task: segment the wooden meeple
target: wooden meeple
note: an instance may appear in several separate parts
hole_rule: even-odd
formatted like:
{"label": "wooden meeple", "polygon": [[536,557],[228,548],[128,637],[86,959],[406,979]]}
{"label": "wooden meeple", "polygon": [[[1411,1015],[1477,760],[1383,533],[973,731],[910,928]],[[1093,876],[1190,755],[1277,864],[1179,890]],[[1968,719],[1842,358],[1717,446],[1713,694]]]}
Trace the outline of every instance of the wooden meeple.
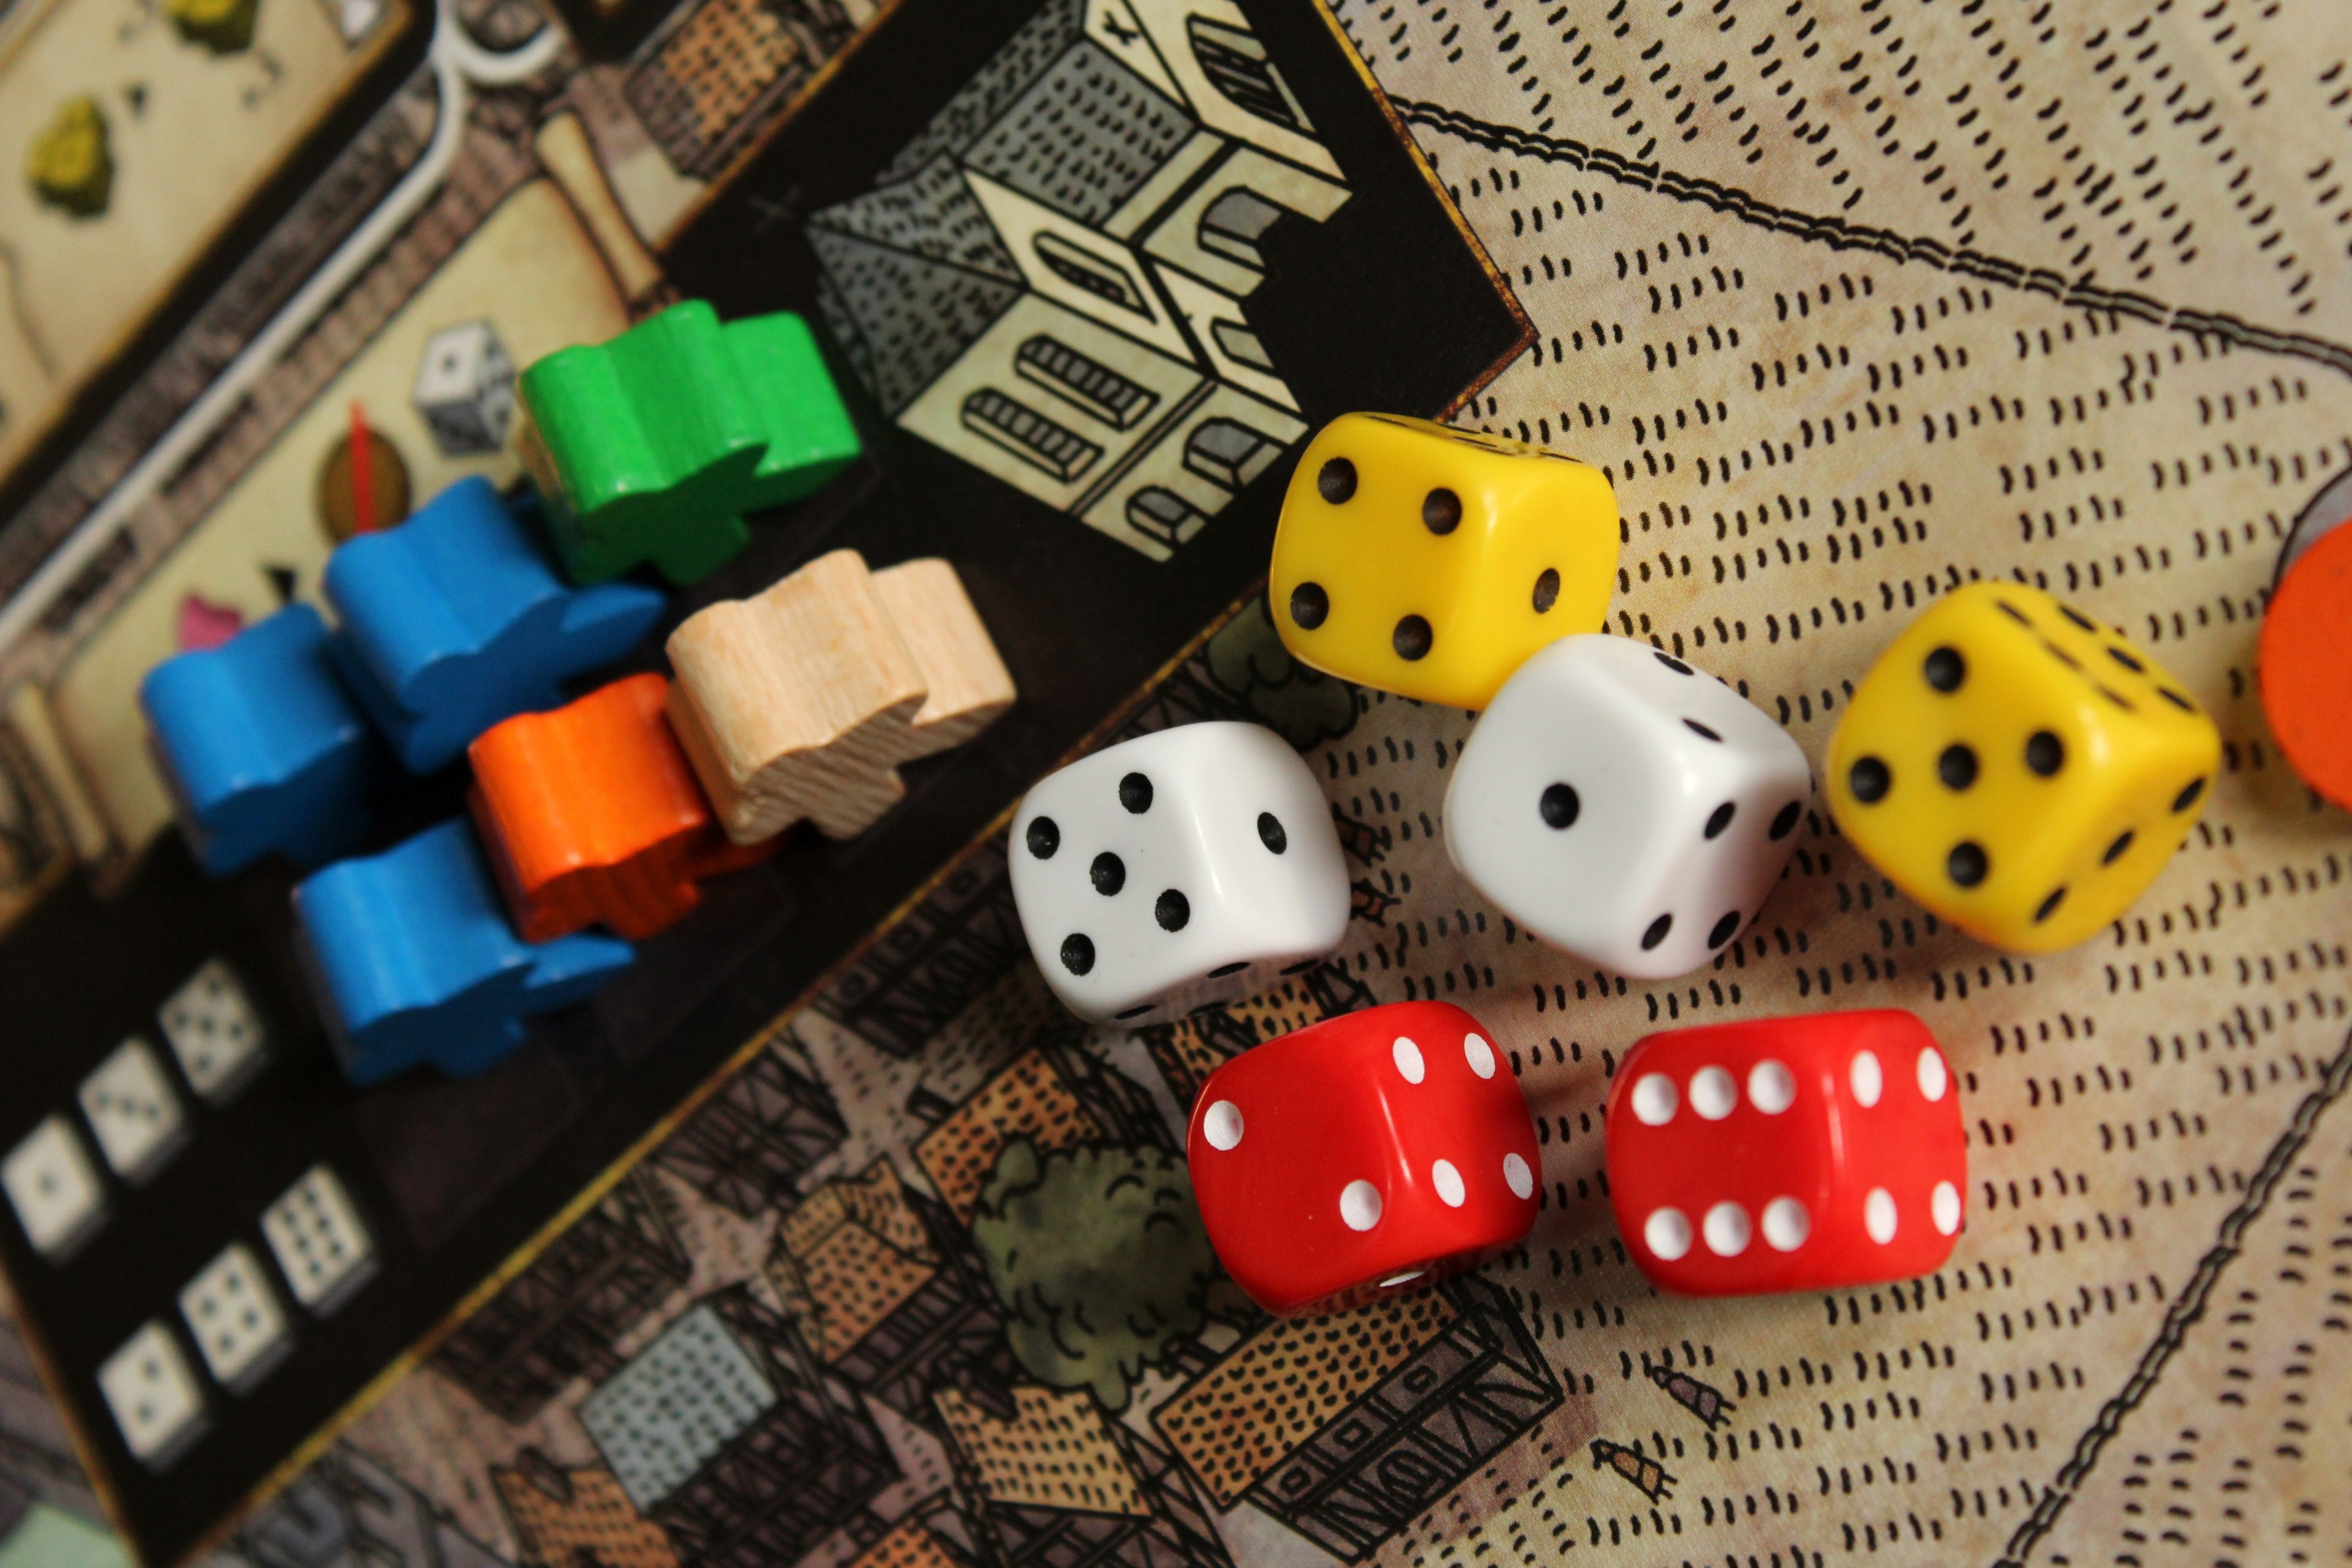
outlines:
{"label": "wooden meeple", "polygon": [[831,838],[849,837],[867,827],[905,794],[898,765],[961,743],[982,731],[1014,700],[1013,683],[952,566],[925,558],[873,573],[856,551],[824,554],[757,595],[711,605],[683,623],[667,644],[676,676],[667,713],[730,837],[740,844],[758,844],[805,817]]}

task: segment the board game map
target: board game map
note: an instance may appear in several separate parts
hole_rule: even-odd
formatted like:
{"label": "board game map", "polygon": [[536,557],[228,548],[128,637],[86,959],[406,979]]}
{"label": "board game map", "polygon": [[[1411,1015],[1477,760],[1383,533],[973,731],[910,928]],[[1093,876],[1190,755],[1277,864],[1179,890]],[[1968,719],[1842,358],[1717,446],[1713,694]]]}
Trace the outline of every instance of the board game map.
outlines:
{"label": "board game map", "polygon": [[[969,841],[1031,776],[1004,762],[951,758],[861,860],[856,845],[793,852],[699,929],[769,959],[783,925],[761,902],[815,902],[861,930],[898,913],[804,1007],[764,962],[678,1008],[749,1048],[670,1083],[640,1161],[586,1157],[545,1211],[565,1220],[446,1298],[471,1309],[420,1364],[271,1428],[303,1448],[255,1510],[206,1543],[228,1564],[2292,1563],[2352,1552],[2352,830],[2292,776],[2262,716],[2253,643],[2281,546],[2352,462],[2352,27],[2321,0],[1345,2],[1333,14],[1509,289],[1499,310],[1475,250],[1403,243],[1361,148],[1395,147],[1312,5],[744,7],[720,39],[719,5],[567,8],[579,56],[524,77],[562,108],[476,110],[464,179],[397,242],[420,279],[457,264],[516,194],[552,185],[562,203],[534,220],[603,269],[546,301],[548,325],[582,331],[668,292],[803,305],[824,323],[875,458],[804,513],[774,520],[770,576],[824,540],[939,549],[974,579],[1050,755],[1099,736],[1237,716],[1285,732],[1325,781],[1356,879],[1350,937],[1281,993],[1139,1032],[1087,1029],[1047,996],[1019,941],[999,849]],[[2072,952],[2002,957],[1934,922],[1877,879],[1816,812],[1759,925],[1708,971],[1637,986],[1533,944],[1461,884],[1436,841],[1447,771],[1471,718],[1356,690],[1289,662],[1252,601],[1278,457],[1237,486],[1104,435],[1039,445],[982,394],[1036,384],[1021,347],[1052,321],[1151,404],[1256,426],[1278,447],[1342,405],[1438,407],[1518,353],[1454,416],[1604,464],[1626,537],[1611,626],[1721,675],[1786,725],[1818,763],[1853,681],[1937,594],[1977,577],[2017,577],[2122,625],[2198,694],[2227,742],[2205,824],[2125,921]],[[144,404],[113,411],[2,531],[61,594],[1,626],[12,847],[28,910],[0,960],[58,929],[14,975],[97,980],[45,1013],[0,990],[29,1037],[72,1023],[71,1059],[20,1089],[8,1142],[214,953],[251,975],[272,1021],[299,1003],[263,954],[208,931],[80,958],[120,908],[193,875],[136,802],[42,782],[106,752],[103,700],[77,699],[71,672],[114,635],[165,652],[185,595],[234,608],[276,565],[313,587],[320,524],[222,509],[253,582],[160,577],[222,522],[206,520],[258,472],[410,297],[390,287],[247,405],[173,485],[135,492]],[[1601,1176],[1599,1115],[1616,1061],[1643,1034],[1696,1019],[1897,1005],[1934,1028],[1962,1076],[1973,1190],[1950,1267],[1901,1288],[1760,1300],[1660,1299],[1617,1242]],[[1182,1120],[1218,1061],[1272,1034],[1356,1006],[1442,996],[1489,1026],[1539,1118],[1545,1212],[1528,1245],[1479,1274],[1377,1309],[1272,1321],[1223,1285],[1191,1239],[1144,1246],[1128,1190],[1182,1209]],[[106,1496],[163,1556],[208,1535],[207,1450],[272,1398],[291,1403],[289,1361],[157,1479],[108,1451],[103,1407],[68,1386],[68,1416],[95,1449],[94,1491],[73,1477],[35,1401],[0,1402],[12,1487],[54,1514]],[[221,1230],[106,1276],[147,1295],[100,1313],[0,1226],[29,1357],[61,1358],[55,1318],[89,1313],[94,1361],[219,1246]],[[333,1319],[300,1324],[299,1357],[432,1272],[394,1163],[353,1142],[335,1157],[386,1247],[412,1247]],[[1192,159],[1262,160],[1248,204],[1124,232],[1115,190]],[[1163,654],[1060,710],[1030,674],[1099,658],[1107,631],[1165,633]],[[617,1071],[560,1025],[494,1125]],[[1129,256],[1180,280],[1102,332],[1117,280],[1088,266]],[[415,1333],[339,1341],[331,1379],[394,1363]],[[415,116],[343,153],[359,172],[417,157]],[[293,1094],[323,1062],[288,1046],[250,1095]],[[458,18],[509,52],[538,35],[512,6]],[[175,343],[148,371],[158,400],[207,361]],[[1057,183],[1022,171],[1030,138],[1060,137]],[[856,901],[876,865],[923,897]],[[257,1214],[306,1162],[247,1177]],[[235,883],[215,897],[276,908],[283,884]],[[1397,268],[1448,256],[1450,282],[1401,282]]]}

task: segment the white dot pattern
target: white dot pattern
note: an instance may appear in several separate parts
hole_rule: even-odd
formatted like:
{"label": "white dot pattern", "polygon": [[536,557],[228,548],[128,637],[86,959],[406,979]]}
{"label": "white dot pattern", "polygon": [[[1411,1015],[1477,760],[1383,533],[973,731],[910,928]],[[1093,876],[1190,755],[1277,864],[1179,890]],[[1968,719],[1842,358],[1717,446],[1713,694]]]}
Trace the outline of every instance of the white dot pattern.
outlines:
{"label": "white dot pattern", "polygon": [[1686,1215],[1673,1207],[1661,1207],[1648,1216],[1643,1227],[1643,1241],[1652,1254],[1665,1262],[1677,1261],[1688,1253],[1693,1238],[1692,1227]]}
{"label": "white dot pattern", "polygon": [[1865,1195],[1864,1218],[1865,1230],[1873,1241],[1883,1246],[1892,1242],[1897,1230],[1897,1209],[1892,1194],[1885,1188],[1874,1188]]}
{"label": "white dot pattern", "polygon": [[1811,1234],[1811,1215],[1801,1200],[1783,1195],[1766,1205],[1762,1218],[1762,1230],[1767,1242],[1776,1252],[1791,1252],[1803,1245]]}
{"label": "white dot pattern", "polygon": [[1466,1187],[1461,1173],[1450,1161],[1440,1159],[1433,1163],[1431,1173],[1432,1185],[1442,1202],[1450,1207],[1460,1207],[1466,1200]]}
{"label": "white dot pattern", "polygon": [[1730,1074],[1721,1068],[1711,1066],[1699,1070],[1691,1079],[1689,1092],[1692,1109],[1707,1121],[1720,1121],[1728,1116],[1738,1104],[1738,1088]]}
{"label": "white dot pattern", "polygon": [[1222,1152],[1230,1151],[1238,1146],[1244,1135],[1244,1122],[1240,1108],[1232,1100],[1218,1100],[1212,1105],[1202,1118],[1202,1134],[1213,1148]]}
{"label": "white dot pattern", "polygon": [[1768,1059],[1758,1064],[1748,1074],[1748,1089],[1749,1101],[1765,1115],[1778,1115],[1787,1110],[1793,1103],[1796,1089],[1794,1077],[1786,1065],[1777,1060]]}
{"label": "white dot pattern", "polygon": [[1408,1037],[1400,1037],[1393,1043],[1391,1056],[1397,1070],[1409,1083],[1418,1085],[1424,1080],[1426,1070],[1424,1059],[1416,1043]]}
{"label": "white dot pattern", "polygon": [[1504,1157],[1503,1167],[1507,1184],[1513,1194],[1523,1200],[1531,1196],[1534,1190],[1534,1176],[1528,1163],[1517,1152],[1509,1152]]}
{"label": "white dot pattern", "polygon": [[1884,1089],[1884,1076],[1882,1067],[1874,1053],[1865,1050],[1857,1053],[1852,1061],[1849,1077],[1852,1091],[1857,1102],[1864,1108],[1874,1107],[1881,1100]]}
{"label": "white dot pattern", "polygon": [[1930,1103],[1941,1100],[1948,1087],[1948,1072],[1940,1053],[1932,1047],[1921,1049],[1916,1065],[1916,1078],[1921,1093]]}
{"label": "white dot pattern", "polygon": [[1637,1080],[1632,1092],[1631,1102],[1636,1118],[1645,1125],[1659,1126],[1670,1121],[1678,1110],[1679,1096],[1672,1079],[1663,1074],[1646,1074]]}
{"label": "white dot pattern", "polygon": [[1961,1196],[1957,1187],[1949,1182],[1937,1184],[1931,1194],[1931,1216],[1937,1231],[1948,1237],[1956,1234],[1961,1222],[1963,1208]]}
{"label": "white dot pattern", "polygon": [[1496,1068],[1496,1059],[1491,1047],[1483,1037],[1474,1032],[1466,1035],[1464,1041],[1464,1049],[1466,1062],[1476,1076],[1483,1079],[1492,1079]]}
{"label": "white dot pattern", "polygon": [[1703,1222],[1703,1235],[1710,1251],[1720,1257],[1736,1257],[1746,1250],[1751,1238],[1751,1222],[1746,1210],[1736,1203],[1723,1202],[1711,1206]]}
{"label": "white dot pattern", "polygon": [[1357,1179],[1347,1184],[1339,1197],[1339,1210],[1342,1220],[1350,1229],[1359,1232],[1369,1231],[1379,1224],[1382,1215],[1383,1204],[1380,1192],[1368,1180]]}

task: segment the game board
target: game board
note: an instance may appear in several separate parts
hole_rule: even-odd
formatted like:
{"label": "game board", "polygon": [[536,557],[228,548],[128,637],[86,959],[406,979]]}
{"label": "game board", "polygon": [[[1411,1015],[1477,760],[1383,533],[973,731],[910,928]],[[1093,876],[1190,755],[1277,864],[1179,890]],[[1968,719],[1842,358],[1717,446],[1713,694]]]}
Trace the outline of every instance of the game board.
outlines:
{"label": "game board", "polygon": [[[1345,0],[1335,15],[1478,242],[1398,193],[1426,189],[1316,5],[1282,0],[904,0],[896,7],[578,3],[560,89],[484,85],[449,222],[289,384],[85,554],[1,651],[3,826],[31,912],[0,950],[0,995],[58,1058],[24,1072],[9,1146],[207,955],[247,973],[284,1048],[149,1188],[228,1168],[220,1133],[283,1126],[333,1094],[272,931],[284,879],[201,888],[168,838],[138,857],[93,794],[50,787],[93,728],[58,680],[319,391],[504,201],[541,176],[562,192],[626,310],[677,289],[736,312],[795,301],[824,325],[874,459],[768,531],[730,594],[845,539],[956,560],[1025,691],[983,746],[910,773],[915,799],[871,841],[793,848],[713,896],[646,982],[550,1030],[494,1095],[419,1081],[380,1092],[311,1150],[236,1174],[198,1234],[165,1236],[185,1207],[130,1196],[61,1270],[0,1223],[0,1250],[107,1492],[152,1552],[197,1541],[259,1475],[216,1458],[236,1439],[299,1458],[217,1548],[223,1568],[359,1560],[437,1564],[1295,1565],[1370,1562],[2315,1562],[2352,1549],[2347,1342],[2352,828],[2294,779],[2263,726],[2253,639],[2294,520],[2352,469],[2352,329],[2337,147],[2352,105],[2352,37],[2326,4],[1607,3],[1539,7]],[[2206,824],[2126,921],[2068,953],[2008,959],[1937,925],[1868,868],[1817,812],[1759,923],[1707,971],[1649,986],[1583,968],[1529,941],[1460,882],[1437,842],[1445,783],[1471,716],[1358,691],[1294,666],[1251,599],[1281,457],[1207,491],[1162,420],[1252,411],[1277,444],[1344,405],[1435,409],[1517,354],[1454,418],[1605,465],[1627,541],[1610,627],[1725,677],[1822,758],[1852,683],[1916,609],[1971,578],[2021,576],[2126,626],[2215,713],[2228,746]],[[1960,1071],[1974,1179],[1953,1265],[1899,1289],[1699,1303],[1657,1297],[1625,1260],[1602,1189],[1600,1114],[1616,1063],[1643,1034],[1690,1021],[1878,1005],[1918,1012]],[[1318,1322],[1266,1321],[1213,1275],[1192,1237],[1139,1247],[1116,1192],[1177,1195],[1190,1095],[1215,1065],[1272,1034],[1367,1004],[1453,1000],[1486,1023],[1539,1114],[1545,1212],[1518,1254],[1442,1289]],[[1355,883],[1349,940],[1272,995],[1139,1033],[1082,1028],[1051,1000],[1024,953],[990,820],[1070,745],[1209,717],[1273,724],[1326,783]],[[321,1152],[346,1179],[385,1265],[324,1321],[289,1302],[301,1345],[159,1476],[120,1449],[87,1371],[258,1213]],[[1202,153],[1121,72],[1186,105],[1240,96],[1311,125],[1339,177],[1297,142],[1254,142],[1283,198],[1241,320],[1288,401],[1215,328],[1218,260],[1251,268],[1246,224],[1134,239],[1099,193]],[[1047,389],[1055,332],[1123,389],[1088,412]],[[1048,125],[1086,175],[1036,198],[1015,155]],[[1163,261],[1186,276],[1108,337],[1120,283]],[[380,1303],[464,1296],[462,1320],[419,1325]],[[1043,444],[989,395],[1070,412]],[[59,487],[0,531],[62,529]],[[1023,92],[1059,80],[1066,115],[1023,117]],[[510,52],[529,28],[470,12]],[[58,868],[79,851],[114,902]]]}
{"label": "game board", "polygon": [[13,170],[33,160],[40,139],[64,124],[80,146],[76,175],[46,185],[20,177],[0,183],[0,467],[4,480],[156,313],[279,174],[344,105],[390,86],[372,68],[399,45],[415,14],[408,0],[349,0],[345,3],[127,5],[102,0],[44,0],[14,6],[0,23],[0,143]]}
{"label": "game board", "polygon": [[[947,143],[919,178],[936,199],[943,169],[1004,205],[992,219],[1022,255],[1146,276],[1147,219],[1188,239],[1202,221],[1183,193],[1205,174],[1202,205],[1231,192],[1238,250],[1193,287],[1187,329],[1156,292],[1110,305],[1040,261],[931,259],[935,237],[891,228],[898,156],[1005,42],[1037,33],[1034,5],[908,2],[668,239],[664,289],[711,300],[729,317],[796,306],[825,328],[868,448],[852,473],[761,527],[750,552],[681,595],[627,668],[654,665],[666,633],[702,604],[754,591],[813,555],[846,544],[883,565],[926,553],[953,560],[1014,676],[1022,699],[982,742],[909,769],[909,798],[877,828],[837,845],[812,837],[723,882],[592,1005],[552,1018],[517,1060],[466,1084],[416,1077],[359,1093],[335,1078],[296,963],[283,867],[209,884],[178,842],[131,693],[160,658],[319,592],[321,563],[347,519],[354,421],[411,504],[463,475],[517,479],[511,444],[455,446],[413,405],[410,384],[443,333],[488,330],[514,363],[624,328],[633,289],[596,228],[614,210],[491,149],[464,229],[421,277],[398,245],[381,261],[415,279],[405,298],[377,298],[364,333],[337,323],[282,426],[175,519],[169,546],[79,613],[88,619],[26,657],[43,670],[20,694],[44,794],[76,826],[104,896],[72,881],[34,904],[0,947],[0,987],[50,1048],[12,1068],[10,1148],[71,1110],[81,1079],[131,1036],[183,1064],[187,1142],[104,1184],[104,1215],[67,1241],[37,1233],[11,1258],[24,1327],[70,1391],[66,1405],[134,1542],[159,1561],[183,1552],[303,1443],[349,1413],[386,1365],[420,1352],[564,1216],[594,1198],[681,1106],[1010,805],[1026,781],[1084,742],[1221,618],[1263,568],[1284,448],[1369,387],[1391,405],[1444,412],[1522,344],[1525,326],[1327,19],[1297,4],[1216,22],[1263,93],[1263,123],[1199,80],[1168,88],[1158,142],[1086,172],[1100,210],[1091,229],[1023,195],[1051,176],[1013,145]],[[291,1300],[182,1405],[200,1370],[164,1368],[165,1414],[152,1431],[128,1418],[115,1355],[235,1240],[274,1260]],[[1411,297],[1381,303],[1387,335],[1307,352],[1306,333],[1340,307],[1328,280],[1376,236],[1399,251]],[[1024,448],[1002,410],[1077,374],[1118,406],[1091,450]],[[876,277],[962,277],[985,302],[963,358],[888,361],[931,296],[875,284]],[[458,808],[462,769],[418,782],[392,810],[383,845]],[[1045,20],[1065,70],[1097,59],[1081,11],[1063,5]],[[188,1041],[208,1026],[236,1047],[210,1084]],[[1102,312],[1158,312],[1143,344],[1102,325]],[[758,214],[783,199],[803,204],[806,226],[784,228]]]}

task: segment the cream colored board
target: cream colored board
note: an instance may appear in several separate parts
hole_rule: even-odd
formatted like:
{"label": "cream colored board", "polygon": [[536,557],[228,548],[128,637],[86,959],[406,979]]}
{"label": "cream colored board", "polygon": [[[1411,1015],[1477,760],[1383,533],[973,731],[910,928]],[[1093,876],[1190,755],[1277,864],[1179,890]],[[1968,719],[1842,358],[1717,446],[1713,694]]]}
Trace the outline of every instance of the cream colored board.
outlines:
{"label": "cream colored board", "polygon": [[[135,0],[56,0],[25,7],[0,30],[0,473],[18,460],[88,378],[133,334],[188,267],[323,116],[350,90],[396,18],[390,12],[358,47],[348,46],[320,0],[260,0],[252,44],[225,56],[181,37],[160,5]],[[29,146],[66,101],[86,94],[96,98],[108,123],[114,174],[108,209],[94,217],[78,217],[39,201],[24,172]]]}
{"label": "cream colored board", "polygon": [[483,317],[490,320],[518,367],[572,342],[602,341],[626,328],[627,315],[596,249],[559,190],[544,181],[527,184],[508,199],[219,501],[64,669],[53,691],[53,710],[98,809],[120,847],[135,851],[171,823],[172,805],[145,751],[145,732],[135,693],[145,671],[174,653],[178,608],[190,593],[238,610],[249,624],[279,607],[264,565],[295,569],[301,598],[316,603],[331,542],[318,520],[314,489],[320,464],[348,430],[349,408],[355,398],[409,463],[413,496],[421,503],[457,479],[479,473],[505,485],[520,472],[512,453],[461,460],[443,458],[408,399],[426,339],[442,328]]}
{"label": "cream colored board", "polygon": [[[1073,507],[1138,446],[1151,437],[1166,410],[1181,404],[1202,379],[1195,367],[1105,329],[1093,320],[1035,294],[1024,294],[898,417],[900,426],[1060,510]],[[1022,345],[1039,334],[1048,337],[1146,387],[1156,398],[1150,417],[1123,431],[1018,374],[1017,355]],[[1083,438],[1097,451],[1066,479],[975,431],[963,418],[967,400],[982,390],[993,390],[1022,404]]]}

